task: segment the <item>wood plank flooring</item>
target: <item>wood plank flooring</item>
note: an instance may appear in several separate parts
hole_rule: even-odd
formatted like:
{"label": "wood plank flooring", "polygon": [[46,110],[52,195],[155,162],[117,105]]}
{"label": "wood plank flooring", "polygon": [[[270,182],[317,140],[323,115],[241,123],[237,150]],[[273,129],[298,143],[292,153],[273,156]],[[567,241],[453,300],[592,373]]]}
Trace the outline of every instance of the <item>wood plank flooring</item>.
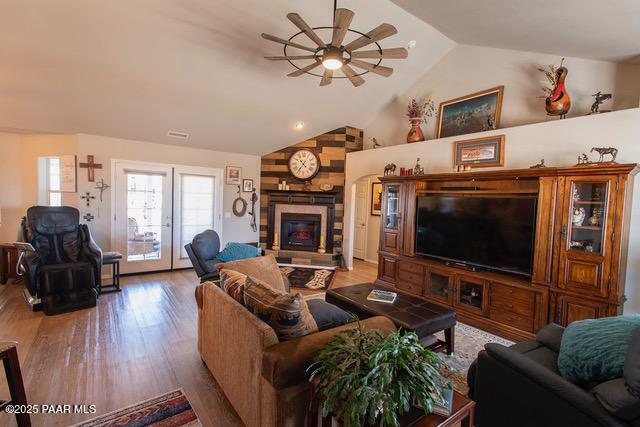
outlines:
{"label": "wood plank flooring", "polygon": [[[0,340],[16,341],[29,404],[76,404],[97,405],[96,414],[78,414],[32,415],[33,426],[66,426],[182,387],[205,426],[239,426],[243,424],[202,362],[196,348],[197,311],[193,291],[198,281],[193,270],[122,277],[123,292],[101,295],[98,307],[54,316],[31,312],[22,297],[22,286],[16,284],[0,285]],[[373,281],[377,273],[376,265],[356,260],[353,271],[337,273],[334,286]],[[16,426],[15,417],[0,412],[0,425]],[[0,382],[0,400],[8,395],[3,373]]]}

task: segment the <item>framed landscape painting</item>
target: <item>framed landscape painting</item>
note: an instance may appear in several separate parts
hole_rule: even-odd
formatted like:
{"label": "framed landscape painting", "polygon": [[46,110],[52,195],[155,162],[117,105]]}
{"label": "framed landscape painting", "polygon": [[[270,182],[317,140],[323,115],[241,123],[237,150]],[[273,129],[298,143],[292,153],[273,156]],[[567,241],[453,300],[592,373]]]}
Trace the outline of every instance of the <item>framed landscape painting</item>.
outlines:
{"label": "framed landscape painting", "polygon": [[372,184],[371,207],[371,216],[381,216],[382,192],[382,183],[374,182]]}
{"label": "framed landscape painting", "polygon": [[226,169],[226,184],[229,185],[240,185],[241,183],[241,169],[240,167],[232,166],[227,166]]}
{"label": "framed landscape painting", "polygon": [[440,104],[439,111],[439,118],[437,132],[437,138],[441,138],[490,130],[499,128],[504,86],[500,86],[444,102]]}
{"label": "framed landscape painting", "polygon": [[494,136],[480,138],[454,142],[454,167],[460,165],[469,165],[473,168],[486,167],[499,167],[504,165],[504,147],[505,135],[498,135]]}

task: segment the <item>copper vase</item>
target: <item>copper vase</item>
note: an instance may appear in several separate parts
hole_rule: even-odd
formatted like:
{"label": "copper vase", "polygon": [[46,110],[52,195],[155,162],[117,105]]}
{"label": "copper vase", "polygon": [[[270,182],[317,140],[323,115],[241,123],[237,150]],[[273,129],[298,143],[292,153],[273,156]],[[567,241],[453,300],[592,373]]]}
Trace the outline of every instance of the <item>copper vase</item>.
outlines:
{"label": "copper vase", "polygon": [[548,115],[553,116],[559,116],[563,119],[571,108],[571,101],[566,89],[565,83],[565,79],[568,73],[567,67],[560,67],[557,71],[557,84],[552,94],[546,98],[545,107]]}
{"label": "copper vase", "polygon": [[412,143],[416,142],[425,141],[425,137],[420,126],[422,122],[422,118],[411,118],[410,120],[411,124],[411,128],[408,134],[407,139],[407,143]]}

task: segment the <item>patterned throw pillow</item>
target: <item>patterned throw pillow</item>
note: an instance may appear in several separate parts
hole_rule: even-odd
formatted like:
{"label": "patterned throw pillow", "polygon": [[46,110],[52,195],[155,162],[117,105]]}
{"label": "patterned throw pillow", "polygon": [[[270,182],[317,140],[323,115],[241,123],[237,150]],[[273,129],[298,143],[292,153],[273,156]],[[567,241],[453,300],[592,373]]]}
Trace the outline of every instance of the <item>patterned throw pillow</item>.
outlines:
{"label": "patterned throw pillow", "polygon": [[246,275],[233,270],[224,269],[220,271],[220,287],[235,300],[244,305],[244,291],[246,284],[247,277]]}
{"label": "patterned throw pillow", "polygon": [[244,289],[244,304],[251,312],[273,328],[281,341],[287,340],[309,334],[318,331],[318,327],[310,312],[306,303],[299,294],[292,295],[278,291],[267,284],[248,275]]}

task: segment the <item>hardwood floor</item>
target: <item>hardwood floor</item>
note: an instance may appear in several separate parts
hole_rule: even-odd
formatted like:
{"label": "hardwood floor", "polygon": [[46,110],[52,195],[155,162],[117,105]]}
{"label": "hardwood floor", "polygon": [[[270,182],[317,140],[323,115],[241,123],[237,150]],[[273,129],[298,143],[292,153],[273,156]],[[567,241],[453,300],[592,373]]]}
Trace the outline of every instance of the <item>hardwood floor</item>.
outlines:
{"label": "hardwood floor", "polygon": [[[203,424],[207,426],[236,426],[242,424],[217,384],[202,362],[196,348],[196,331],[197,313],[193,291],[198,280],[193,270],[122,277],[123,292],[101,295],[98,307],[54,316],[31,312],[22,297],[22,286],[16,284],[0,285],[0,340],[18,341],[18,351],[28,399],[30,404],[77,404],[96,405],[96,414],[78,414],[32,415],[32,425],[37,426],[60,426],[72,424],[182,387]],[[373,281],[378,273],[375,265],[355,260],[353,271],[337,273],[333,286]],[[0,412],[0,425],[16,426],[15,417]],[[0,386],[0,400],[8,394],[3,374]]]}

